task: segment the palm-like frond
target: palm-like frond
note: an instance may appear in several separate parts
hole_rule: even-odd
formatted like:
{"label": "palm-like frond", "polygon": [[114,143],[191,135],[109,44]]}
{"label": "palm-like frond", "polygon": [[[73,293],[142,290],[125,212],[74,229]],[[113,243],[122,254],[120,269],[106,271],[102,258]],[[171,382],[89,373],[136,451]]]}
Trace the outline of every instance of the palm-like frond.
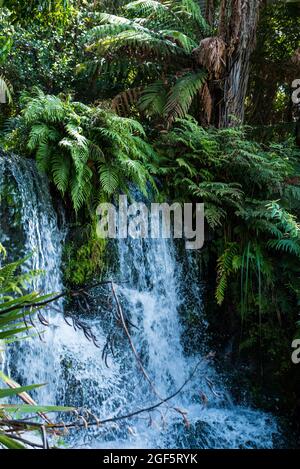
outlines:
{"label": "palm-like frond", "polygon": [[145,88],[139,101],[139,107],[142,111],[147,112],[151,115],[163,116],[167,100],[167,90],[163,80],[159,80],[149,85]]}
{"label": "palm-like frond", "polygon": [[116,54],[120,52],[122,53],[131,54],[143,61],[146,57],[150,56],[159,58],[168,57],[176,55],[184,55],[185,51],[170,40],[163,37],[162,35],[156,34],[144,28],[139,28],[138,30],[132,29],[124,30],[113,35],[97,39],[97,40],[92,46],[97,48],[97,53],[105,56],[108,53],[112,53]]}
{"label": "palm-like frond", "polygon": [[[171,7],[178,15],[182,16],[187,21],[194,22],[197,26],[199,30],[204,34],[209,34],[210,28],[205,19],[202,13],[199,1],[193,0],[170,0]],[[162,0],[167,2],[169,0]]]}
{"label": "palm-like frond", "polygon": [[[193,70],[194,63],[192,52],[198,45],[202,33],[207,30],[207,25],[202,15],[199,5],[194,0],[170,0],[166,1],[146,0],[138,0],[129,3],[123,7],[124,17],[105,13],[99,16],[101,23],[86,35],[87,49],[96,56],[87,67],[91,68],[93,74],[98,71],[107,80],[116,76],[126,82],[127,86],[120,95],[127,96],[128,84],[131,80],[135,88],[146,85],[140,104],[142,110],[150,115],[158,115],[165,108],[163,113],[171,121],[178,117],[185,117],[194,98],[201,89],[206,77],[204,71],[200,69]],[[166,63],[168,67],[170,76],[166,83],[165,72]],[[165,91],[170,95],[165,100]],[[131,107],[125,106],[129,112]],[[165,86],[158,86],[163,82]]]}
{"label": "palm-like frond", "polygon": [[174,86],[171,90],[169,94],[165,108],[165,112],[168,116],[170,121],[176,118],[181,118],[186,116],[194,98],[199,92],[206,78],[206,73],[203,71],[199,71],[197,72],[191,72],[186,74],[179,78]]}

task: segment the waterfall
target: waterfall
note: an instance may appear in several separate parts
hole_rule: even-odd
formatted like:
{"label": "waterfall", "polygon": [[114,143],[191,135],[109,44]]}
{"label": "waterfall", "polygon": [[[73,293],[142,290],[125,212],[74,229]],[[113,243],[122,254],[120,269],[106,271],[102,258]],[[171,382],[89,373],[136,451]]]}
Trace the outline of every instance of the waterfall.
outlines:
{"label": "waterfall", "polygon": [[[0,241],[5,246],[10,257],[18,259],[31,252],[32,256],[25,264],[25,269],[41,271],[41,275],[34,278],[33,287],[36,291],[48,293],[61,291],[62,285],[60,264],[63,234],[57,227],[57,216],[53,208],[46,178],[39,174],[33,161],[26,160],[12,155],[6,155],[0,159],[2,176],[0,182],[1,203],[0,210],[1,219],[0,230]],[[51,386],[55,386],[57,376],[54,365],[57,361],[55,351],[51,348],[52,338],[51,334],[41,332],[43,339],[35,338],[11,346],[7,364],[9,373],[24,383],[43,383],[50,382]],[[41,389],[39,396],[45,404],[50,404],[52,396],[46,388]]]}
{"label": "waterfall", "polygon": [[[276,420],[269,414],[233,404],[227,389],[209,361],[205,359],[206,348],[204,343],[201,353],[187,353],[182,341],[183,332],[179,312],[186,309],[185,285],[188,276],[190,301],[202,317],[201,288],[193,282],[193,275],[188,275],[177,258],[176,247],[169,240],[123,240],[118,242],[118,280],[115,289],[125,313],[130,318],[130,336],[151,383],[145,378],[132,351],[128,338],[115,319],[109,287],[101,286],[94,289],[90,309],[84,313],[79,308],[72,311],[96,336],[99,348],[86,338],[82,331],[69,326],[64,319],[61,311],[65,304],[56,304],[56,309],[45,312],[51,325],[42,335],[42,340],[37,336],[9,347],[6,353],[5,371],[22,384],[47,383],[45,387],[34,392],[33,397],[41,404],[62,404],[87,409],[100,419],[128,413],[154,404],[178,390],[200,363],[193,377],[179,394],[151,414],[146,413],[132,419],[106,426],[71,432],[65,439],[69,447],[106,448],[272,448],[280,435]],[[13,156],[0,157],[0,180],[1,208],[0,240],[14,256],[34,252],[26,267],[44,270],[45,275],[36,280],[36,288],[47,292],[62,291],[61,254],[65,235],[64,228],[58,228],[57,215],[52,205],[46,178],[40,175],[32,162]],[[110,352],[104,360],[101,354],[109,336],[114,344],[107,348]],[[203,318],[199,333],[205,342],[205,322]],[[187,270],[192,269],[192,260],[186,257]]]}

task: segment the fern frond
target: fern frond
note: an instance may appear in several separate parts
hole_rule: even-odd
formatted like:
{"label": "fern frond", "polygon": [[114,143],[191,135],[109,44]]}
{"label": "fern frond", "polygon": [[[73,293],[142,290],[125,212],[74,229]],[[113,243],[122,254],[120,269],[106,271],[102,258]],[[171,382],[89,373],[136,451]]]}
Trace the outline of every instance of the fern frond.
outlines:
{"label": "fern frond", "polygon": [[295,255],[300,258],[300,247],[299,240],[289,239],[281,239],[279,240],[272,240],[268,241],[267,245],[269,249],[277,249],[275,250]]}
{"label": "fern frond", "polygon": [[171,90],[168,97],[167,103],[165,107],[165,112],[169,117],[170,120],[173,120],[177,118],[182,118],[186,116],[192,103],[193,99],[199,92],[206,78],[206,72],[202,70],[197,72],[191,72],[179,78],[174,86]]}
{"label": "fern frond", "polygon": [[132,14],[137,18],[141,17],[146,18],[150,18],[148,17],[154,18],[157,20],[164,21],[169,18],[176,19],[176,16],[168,6],[168,5],[156,0],[136,0],[125,5],[124,10]]}
{"label": "fern frond", "polygon": [[91,170],[88,166],[84,166],[81,172],[77,173],[75,177],[71,179],[70,183],[71,189],[71,196],[73,204],[75,211],[78,211],[90,198],[91,193],[92,189],[92,184],[91,182],[93,174]]}
{"label": "fern frond", "polygon": [[228,279],[232,271],[235,266],[233,266],[233,261],[238,253],[238,243],[229,243],[226,248],[223,254],[219,258],[217,264],[218,280],[217,278],[216,298],[217,302],[220,306],[222,304],[225,298],[225,294],[227,287],[228,283]]}
{"label": "fern frond", "polygon": [[67,190],[70,179],[70,173],[71,167],[70,160],[62,154],[53,154],[51,157],[51,169],[54,182],[59,191],[64,195]]}
{"label": "fern frond", "polygon": [[47,124],[46,124],[40,123],[42,124],[36,124],[32,126],[30,131],[29,138],[27,145],[28,149],[30,150],[34,150],[38,145],[42,143],[46,143],[47,141],[52,139],[51,136],[51,131]]}
{"label": "fern frond", "polygon": [[197,42],[189,36],[180,31],[176,30],[166,29],[164,29],[160,31],[163,36],[170,38],[172,38],[174,42],[178,44],[187,54],[191,54],[193,50],[194,49],[198,46]]}
{"label": "fern frond", "polygon": [[150,115],[158,115],[163,116],[167,100],[167,90],[163,80],[159,80],[149,85],[145,88],[139,101],[139,108],[143,111],[148,111]]}
{"label": "fern frond", "polygon": [[153,55],[160,58],[163,57],[169,58],[168,57],[176,55],[184,55],[184,50],[171,41],[163,38],[162,36],[145,31],[127,30],[129,31],[123,31],[113,36],[108,36],[97,41],[96,45],[98,52],[102,54],[111,53],[115,53],[122,51],[135,55],[136,58],[139,58],[139,53],[141,62],[146,58],[144,57]]}
{"label": "fern frond", "polygon": [[226,216],[226,210],[214,204],[207,202],[205,204],[205,218],[207,222],[211,229],[215,229],[218,227],[222,226],[223,223]]}
{"label": "fern frond", "polygon": [[99,176],[102,189],[106,194],[110,195],[114,193],[118,187],[119,185],[119,174],[117,170],[112,167],[104,166],[100,168],[100,172]]}
{"label": "fern frond", "polygon": [[[195,0],[170,0],[170,5],[175,12],[179,15],[183,17],[186,21],[190,21],[196,23],[200,31],[205,35],[210,35],[211,28],[203,17],[199,2]],[[162,0],[168,2],[169,0]]]}

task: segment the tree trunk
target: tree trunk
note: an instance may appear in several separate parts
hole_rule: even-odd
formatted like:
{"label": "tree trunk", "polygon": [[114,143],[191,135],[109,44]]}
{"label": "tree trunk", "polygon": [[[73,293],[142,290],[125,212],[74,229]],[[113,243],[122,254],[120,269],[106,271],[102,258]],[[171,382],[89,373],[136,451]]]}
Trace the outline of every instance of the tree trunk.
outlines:
{"label": "tree trunk", "polygon": [[221,100],[219,112],[219,127],[226,127],[243,123],[245,110],[245,101],[249,78],[250,57],[255,47],[256,41],[256,32],[258,23],[261,0],[222,0],[221,4],[219,30],[218,36],[225,42],[227,48],[225,74],[223,85],[223,99]]}

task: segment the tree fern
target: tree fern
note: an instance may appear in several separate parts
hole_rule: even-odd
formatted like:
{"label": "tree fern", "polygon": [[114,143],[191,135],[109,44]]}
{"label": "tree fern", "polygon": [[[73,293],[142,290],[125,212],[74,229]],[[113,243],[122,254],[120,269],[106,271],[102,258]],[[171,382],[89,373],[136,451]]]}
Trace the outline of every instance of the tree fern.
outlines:
{"label": "tree fern", "polygon": [[[193,99],[201,89],[206,77],[205,72],[196,65],[192,56],[192,51],[198,46],[201,35],[208,31],[206,23],[202,15],[199,5],[194,0],[170,0],[166,1],[138,0],[129,3],[123,7],[123,16],[104,14],[100,15],[101,23],[86,35],[86,43],[88,50],[98,57],[98,70],[101,74],[105,73],[106,79],[114,79],[119,63],[123,63],[121,79],[128,84],[129,76],[133,74],[135,78],[131,84],[136,87],[146,86],[140,103],[140,108],[151,115],[165,115],[170,121],[179,116],[186,116]],[[169,76],[166,80],[165,71],[167,64]],[[97,70],[93,61],[93,73]]]}
{"label": "tree fern", "polygon": [[168,116],[170,120],[174,120],[176,117],[181,118],[187,115],[188,112],[194,98],[199,92],[204,82],[207,74],[203,71],[198,71],[200,72],[195,72],[188,73],[179,78],[174,86],[169,93],[167,101],[165,108],[165,112]]}

